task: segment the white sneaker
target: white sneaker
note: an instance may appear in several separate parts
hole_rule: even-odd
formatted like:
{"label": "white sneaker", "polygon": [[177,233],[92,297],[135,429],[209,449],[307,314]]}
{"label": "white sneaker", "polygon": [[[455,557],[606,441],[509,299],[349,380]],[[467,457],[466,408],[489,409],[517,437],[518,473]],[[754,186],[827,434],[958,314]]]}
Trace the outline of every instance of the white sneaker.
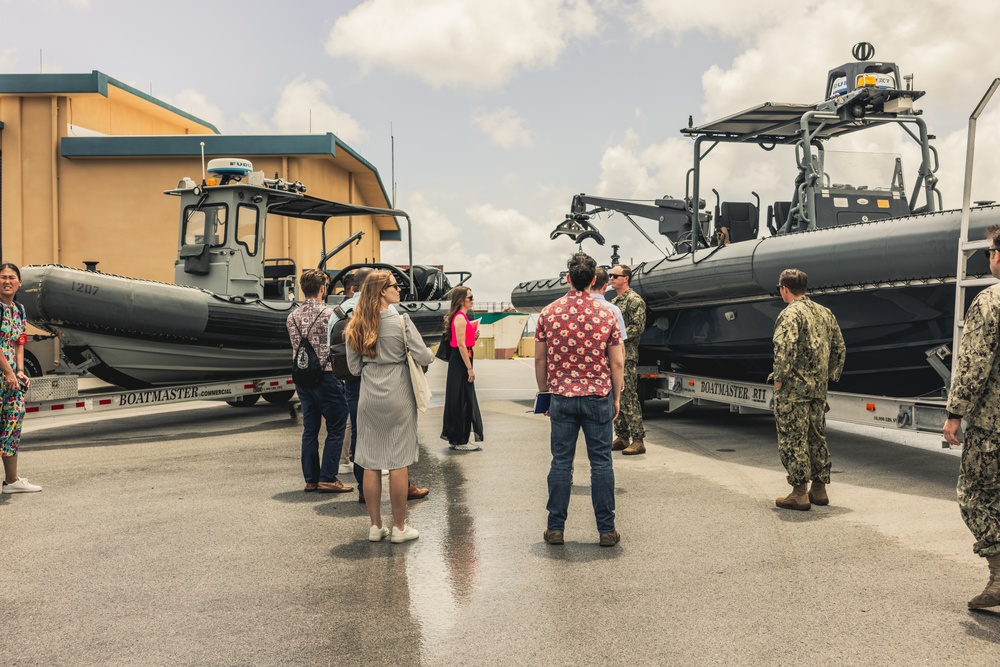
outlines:
{"label": "white sneaker", "polygon": [[419,532],[414,528],[404,524],[403,530],[399,530],[393,526],[390,541],[393,543],[401,543],[417,539],[419,536]]}
{"label": "white sneaker", "polygon": [[453,448],[458,451],[481,451],[481,447],[475,444],[467,444],[457,445]]}
{"label": "white sneaker", "polygon": [[373,526],[370,527],[368,538],[370,542],[381,542],[384,538],[389,536],[390,532],[389,528],[382,526]]}
{"label": "white sneaker", "polygon": [[338,474],[345,475],[352,474],[354,470],[353,463],[340,463],[339,466]]}
{"label": "white sneaker", "polygon": [[2,489],[2,494],[27,493],[38,492],[42,491],[42,487],[29,483],[26,478],[19,478],[18,480],[12,483],[3,482]]}
{"label": "white sneaker", "polygon": [[381,475],[384,476],[388,476],[389,474],[389,470],[384,469],[382,470],[381,471]]}

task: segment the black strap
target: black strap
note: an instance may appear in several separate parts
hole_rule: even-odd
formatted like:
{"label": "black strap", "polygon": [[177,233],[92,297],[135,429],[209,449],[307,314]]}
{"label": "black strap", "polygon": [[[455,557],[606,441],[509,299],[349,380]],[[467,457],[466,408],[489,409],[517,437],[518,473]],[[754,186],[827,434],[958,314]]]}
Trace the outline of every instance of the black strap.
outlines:
{"label": "black strap", "polygon": [[[320,311],[308,328],[305,336],[301,333],[301,329],[298,323],[293,318],[293,324],[295,324],[296,330],[300,336],[300,344],[302,339],[307,339],[308,334],[316,323],[322,314],[322,311]],[[324,367],[328,363],[332,365],[332,350],[328,347],[328,355],[326,361],[322,363]]]}

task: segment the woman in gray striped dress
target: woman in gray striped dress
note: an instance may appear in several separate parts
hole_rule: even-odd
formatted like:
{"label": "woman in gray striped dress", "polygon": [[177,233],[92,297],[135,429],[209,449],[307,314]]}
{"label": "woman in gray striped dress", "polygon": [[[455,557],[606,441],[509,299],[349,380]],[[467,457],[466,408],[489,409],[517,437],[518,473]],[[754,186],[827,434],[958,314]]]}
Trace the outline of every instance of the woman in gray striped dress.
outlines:
{"label": "woman in gray striped dress", "polygon": [[390,530],[383,526],[381,514],[382,469],[389,469],[389,490],[393,519],[390,541],[396,543],[417,539],[419,532],[405,523],[408,488],[408,466],[416,462],[419,456],[416,431],[417,409],[410,381],[402,328],[405,321],[406,341],[412,356],[419,365],[428,366],[434,358],[409,318],[402,318],[392,307],[400,298],[400,288],[390,272],[381,270],[371,273],[361,287],[359,299],[345,332],[348,364],[352,372],[361,376],[357,426],[358,430],[355,463],[364,468],[363,489],[371,522],[369,541],[380,541],[390,535]]}

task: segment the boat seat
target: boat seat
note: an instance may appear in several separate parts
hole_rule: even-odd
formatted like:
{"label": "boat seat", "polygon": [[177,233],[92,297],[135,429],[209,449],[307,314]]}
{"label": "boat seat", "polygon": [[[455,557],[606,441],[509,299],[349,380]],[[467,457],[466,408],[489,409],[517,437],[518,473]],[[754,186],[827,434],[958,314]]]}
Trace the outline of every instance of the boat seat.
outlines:
{"label": "boat seat", "polygon": [[184,260],[184,272],[195,275],[208,275],[210,272],[210,246],[207,244],[189,244],[182,247],[178,255],[179,259]]}
{"label": "boat seat", "polygon": [[288,300],[290,295],[294,295],[296,288],[296,277],[297,265],[290,259],[283,258],[266,260],[263,269],[263,298],[273,300]]}
{"label": "boat seat", "polygon": [[757,207],[751,202],[722,202],[718,219],[716,221],[716,229],[728,228],[729,243],[733,243],[757,238],[758,228],[758,214]]}
{"label": "boat seat", "polygon": [[787,220],[792,206],[792,201],[775,201],[769,213],[769,229],[775,234],[780,230]]}

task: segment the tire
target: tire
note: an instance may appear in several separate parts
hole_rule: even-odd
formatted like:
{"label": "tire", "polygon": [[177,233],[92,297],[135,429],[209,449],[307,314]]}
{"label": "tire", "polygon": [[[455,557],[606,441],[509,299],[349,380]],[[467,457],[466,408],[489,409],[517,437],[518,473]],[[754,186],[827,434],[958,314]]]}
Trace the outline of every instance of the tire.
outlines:
{"label": "tire", "polygon": [[260,398],[260,394],[248,394],[250,395],[243,396],[226,401],[228,405],[241,408],[246,407],[250,407],[256,404]]}
{"label": "tire", "polygon": [[24,356],[24,369],[26,374],[30,377],[40,377],[44,374],[40,364],[32,353],[25,351]]}
{"label": "tire", "polygon": [[282,404],[286,403],[294,396],[295,392],[294,390],[289,390],[287,391],[283,391],[267,393],[262,395],[265,401],[272,404]]}

